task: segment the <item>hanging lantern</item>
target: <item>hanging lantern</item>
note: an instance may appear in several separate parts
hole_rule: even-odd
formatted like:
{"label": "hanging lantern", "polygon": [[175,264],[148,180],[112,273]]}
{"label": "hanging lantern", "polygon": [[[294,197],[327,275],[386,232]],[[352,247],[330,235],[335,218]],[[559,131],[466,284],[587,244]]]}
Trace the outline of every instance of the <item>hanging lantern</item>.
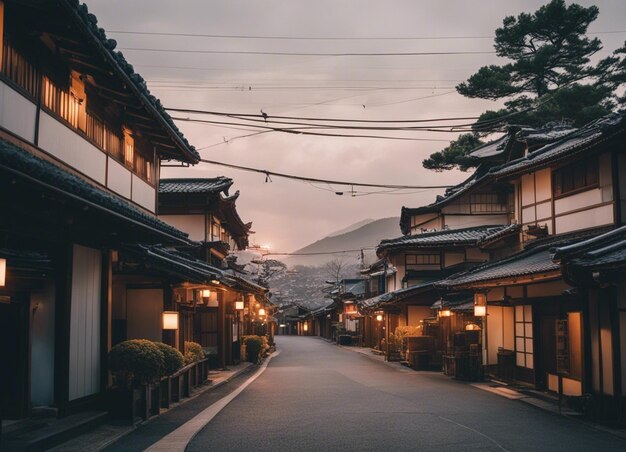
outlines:
{"label": "hanging lantern", "polygon": [[0,287],[4,287],[6,282],[6,271],[7,263],[6,259],[2,258],[0,258]]}
{"label": "hanging lantern", "polygon": [[481,330],[480,326],[474,323],[468,323],[465,327],[465,331],[479,331]]}
{"label": "hanging lantern", "polygon": [[211,294],[211,293],[210,289],[202,289],[201,292],[201,297],[204,298],[209,298]]}
{"label": "hanging lantern", "polygon": [[439,311],[439,316],[442,317],[450,317],[452,314],[450,309],[443,309]]}
{"label": "hanging lantern", "polygon": [[474,316],[478,317],[482,317],[486,316],[487,312],[487,298],[485,293],[474,293]]}
{"label": "hanging lantern", "polygon": [[308,331],[308,323],[304,323],[303,326],[303,331],[306,332]]}
{"label": "hanging lantern", "polygon": [[162,314],[162,318],[163,330],[179,330],[179,319],[178,312],[174,311],[164,311]]}
{"label": "hanging lantern", "polygon": [[258,315],[261,316],[265,316],[266,314],[266,312],[264,308],[260,308],[258,312]]}
{"label": "hanging lantern", "polygon": [[380,322],[383,320],[383,316],[382,314],[378,314],[377,316],[376,314],[376,319],[379,323]]}
{"label": "hanging lantern", "polygon": [[235,309],[239,311],[244,309],[244,301],[236,301],[235,304]]}

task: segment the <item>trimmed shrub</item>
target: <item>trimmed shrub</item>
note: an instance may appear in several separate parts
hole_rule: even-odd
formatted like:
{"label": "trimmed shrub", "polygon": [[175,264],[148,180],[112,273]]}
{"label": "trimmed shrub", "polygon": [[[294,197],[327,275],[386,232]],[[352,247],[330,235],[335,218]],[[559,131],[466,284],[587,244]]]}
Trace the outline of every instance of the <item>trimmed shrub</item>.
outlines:
{"label": "trimmed shrub", "polygon": [[111,349],[108,356],[109,368],[113,375],[115,382],[118,386],[128,387],[135,385],[151,383],[159,379],[161,375],[165,359],[163,353],[157,345],[151,341],[143,339],[133,339],[118,344]]}
{"label": "trimmed shrub", "polygon": [[161,377],[168,376],[173,374],[183,367],[184,363],[184,358],[182,354],[176,349],[164,343],[160,342],[155,342],[155,344],[160,350],[164,356],[164,365],[161,371]]}
{"label": "trimmed shrub", "polygon": [[184,361],[185,365],[186,365],[203,360],[205,358],[205,354],[201,345],[195,342],[189,341],[185,341],[184,346],[185,353],[184,356]]}
{"label": "trimmed shrub", "polygon": [[247,361],[257,364],[260,360],[264,342],[262,337],[255,335],[249,335],[247,336],[243,336],[243,344],[246,350]]}

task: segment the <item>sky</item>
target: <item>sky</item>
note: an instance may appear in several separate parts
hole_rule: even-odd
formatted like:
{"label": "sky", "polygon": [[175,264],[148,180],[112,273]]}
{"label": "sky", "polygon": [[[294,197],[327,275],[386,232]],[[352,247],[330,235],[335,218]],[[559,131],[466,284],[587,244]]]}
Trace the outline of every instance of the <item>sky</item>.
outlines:
{"label": "sky", "polygon": [[[534,11],[546,2],[531,0],[388,0],[383,2],[366,0],[178,0],[86,0],[90,10],[98,17],[98,25],[117,41],[126,58],[148,82],[148,86],[166,107],[241,113],[312,117],[385,120],[477,116],[487,109],[497,108],[500,103],[462,97],[453,88],[484,65],[502,63],[494,54],[411,56],[347,57],[223,54],[126,50],[124,48],[317,53],[339,53],[493,51],[493,34],[505,16]],[[422,160],[443,147],[459,134],[422,132],[409,135],[427,141],[398,141],[376,139],[321,137],[273,133],[232,140],[251,131],[178,121],[180,129],[205,159],[317,178],[372,183],[415,185],[445,185],[459,183],[470,174],[454,171],[438,173],[421,168]],[[207,164],[201,164],[188,168],[164,168],[160,177],[213,177],[222,175],[235,179],[233,190],[240,190],[237,208],[244,221],[253,221],[252,243],[269,245],[274,252],[290,252],[365,218],[399,217],[402,206],[415,207],[431,203],[442,190],[431,190],[349,196],[347,187],[297,182],[275,177],[266,182],[266,176]],[[606,56],[626,41],[626,2],[609,0],[577,1],[579,5],[598,5],[601,14],[588,31],[597,32],[605,47],[595,58]],[[452,37],[456,39],[344,39],[340,40],[248,39],[123,34],[118,31],[182,33],[212,35],[369,38]],[[218,120],[214,115],[194,118]]]}

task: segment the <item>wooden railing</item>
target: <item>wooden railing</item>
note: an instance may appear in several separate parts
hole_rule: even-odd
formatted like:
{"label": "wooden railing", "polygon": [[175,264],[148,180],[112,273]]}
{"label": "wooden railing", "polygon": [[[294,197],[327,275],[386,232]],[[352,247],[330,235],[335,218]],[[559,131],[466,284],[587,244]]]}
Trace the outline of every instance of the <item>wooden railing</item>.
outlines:
{"label": "wooden railing", "polygon": [[2,58],[0,72],[11,81],[27,92],[31,97],[36,99],[38,94],[38,86],[40,77],[38,72],[34,65],[29,62],[9,44],[8,40],[4,40],[2,52]]}
{"label": "wooden railing", "polygon": [[190,396],[193,389],[207,382],[208,381],[209,359],[204,360],[192,363],[184,367],[171,376],[163,377],[158,384],[148,385],[145,392],[145,396],[136,401],[137,412],[141,418],[145,420],[153,416],[159,415],[161,408],[169,408],[172,403],[176,403]]}

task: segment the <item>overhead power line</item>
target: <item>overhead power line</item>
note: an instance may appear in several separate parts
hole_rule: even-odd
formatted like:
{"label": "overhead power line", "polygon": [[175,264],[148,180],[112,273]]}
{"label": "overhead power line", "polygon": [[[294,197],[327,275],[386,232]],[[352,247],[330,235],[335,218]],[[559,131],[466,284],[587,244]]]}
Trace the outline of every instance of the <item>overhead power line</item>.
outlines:
{"label": "overhead power line", "polygon": [[[478,119],[478,116],[460,117],[448,117],[428,118],[408,119],[404,118],[400,119],[388,119],[382,120],[360,119],[312,117],[305,117],[281,115],[267,115],[268,119],[275,119],[296,120],[307,121],[330,122],[343,122],[366,123],[420,123]],[[198,109],[178,108],[169,108],[164,108],[168,111],[193,114],[204,114],[218,116],[247,118],[258,118],[263,119],[266,117],[262,114],[254,113],[246,113],[224,112]]]}
{"label": "overhead power line", "polygon": [[414,138],[407,137],[372,135],[338,134],[311,131],[311,129],[326,129],[323,127],[300,127],[288,128],[265,126],[218,121],[214,121],[176,117],[172,117],[172,119],[180,121],[210,125],[219,125],[242,126],[266,130],[269,131],[300,135],[323,136],[328,137],[351,138],[357,138],[380,139],[406,141],[448,142],[450,140],[438,139]]}
{"label": "overhead power line", "polygon": [[262,256],[310,256],[325,255],[340,254],[356,252],[360,252],[366,250],[372,250],[377,248],[374,246],[369,246],[367,247],[363,247],[358,249],[342,250],[323,252],[300,253],[276,252],[272,252],[262,253]]}
{"label": "overhead power line", "polygon": [[[285,40],[302,40],[325,41],[335,40],[358,41],[377,40],[375,41],[392,40],[432,40],[487,39],[492,39],[496,36],[490,35],[445,36],[417,36],[395,37],[391,36],[363,37],[336,36],[332,37],[306,36],[251,35],[233,34],[212,34],[190,33],[133,31],[123,30],[108,30],[107,33],[114,34],[143,35],[152,36],[187,37],[239,39]],[[602,31],[586,33],[590,35],[615,34],[626,33],[626,30],[614,30],[612,31]]]}
{"label": "overhead power line", "polygon": [[424,189],[444,189],[452,187],[451,185],[411,185],[389,184],[380,184],[357,182],[334,180],[315,178],[271,171],[263,169],[243,166],[205,159],[201,159],[200,162],[234,169],[244,171],[258,173],[266,176],[266,180],[269,181],[270,176],[306,182],[322,183],[334,185],[357,187],[382,188],[407,190]]}
{"label": "overhead power line", "polygon": [[257,55],[282,56],[302,56],[325,57],[356,57],[363,56],[368,57],[391,56],[432,56],[455,55],[472,55],[495,54],[495,51],[470,51],[414,52],[382,52],[360,53],[353,53],[349,52],[343,53],[305,52],[287,52],[265,51],[238,51],[216,50],[200,50],[178,49],[145,48],[127,47],[118,50],[169,53],[207,54]]}

